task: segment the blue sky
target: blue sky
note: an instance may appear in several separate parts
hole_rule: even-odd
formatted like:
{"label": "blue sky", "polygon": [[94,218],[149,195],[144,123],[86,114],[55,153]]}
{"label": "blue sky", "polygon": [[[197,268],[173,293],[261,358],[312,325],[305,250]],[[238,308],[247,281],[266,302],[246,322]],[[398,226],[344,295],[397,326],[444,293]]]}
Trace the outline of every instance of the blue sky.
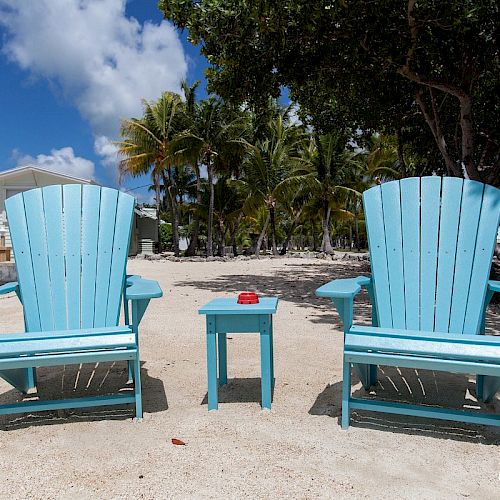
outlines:
{"label": "blue sky", "polygon": [[[162,90],[178,90],[181,78],[187,78],[188,82],[202,80],[198,97],[206,96],[204,73],[206,62],[197,49],[187,42],[185,33],[176,32],[170,24],[163,21],[155,0],[41,0],[33,1],[0,0],[0,171],[29,163],[86,177],[91,175],[103,185],[117,186],[116,156],[112,142],[117,139],[120,119],[141,114],[140,98],[155,99]],[[126,189],[147,184],[149,178],[125,180]],[[143,201],[149,196],[144,188],[135,192]]]}

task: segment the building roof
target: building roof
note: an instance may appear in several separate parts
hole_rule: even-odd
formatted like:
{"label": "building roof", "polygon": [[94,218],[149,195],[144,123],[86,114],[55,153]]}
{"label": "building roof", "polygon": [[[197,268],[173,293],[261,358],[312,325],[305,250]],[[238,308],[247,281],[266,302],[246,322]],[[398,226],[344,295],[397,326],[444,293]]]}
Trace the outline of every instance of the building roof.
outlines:
{"label": "building roof", "polygon": [[15,177],[22,173],[31,172],[36,183],[36,173],[46,174],[68,180],[71,180],[79,183],[92,184],[97,184],[93,179],[85,179],[51,170],[45,169],[32,165],[27,165],[3,171],[0,171],[0,180],[2,180],[11,177]]}

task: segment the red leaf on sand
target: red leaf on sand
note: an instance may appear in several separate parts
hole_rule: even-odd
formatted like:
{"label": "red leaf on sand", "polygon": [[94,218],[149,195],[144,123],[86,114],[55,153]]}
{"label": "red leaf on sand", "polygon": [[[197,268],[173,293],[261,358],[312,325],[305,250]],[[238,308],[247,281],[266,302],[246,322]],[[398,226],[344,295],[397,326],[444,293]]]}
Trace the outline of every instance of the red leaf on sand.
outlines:
{"label": "red leaf on sand", "polygon": [[171,441],[173,445],[184,446],[186,445],[186,443],[180,439],[172,438]]}

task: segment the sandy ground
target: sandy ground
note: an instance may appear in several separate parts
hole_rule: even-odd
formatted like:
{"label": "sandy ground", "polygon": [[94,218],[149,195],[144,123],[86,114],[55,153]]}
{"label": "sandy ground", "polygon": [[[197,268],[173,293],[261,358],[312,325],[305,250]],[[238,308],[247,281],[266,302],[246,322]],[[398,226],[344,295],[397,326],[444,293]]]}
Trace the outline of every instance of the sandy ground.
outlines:
{"label": "sandy ground", "polygon": [[[339,427],[342,337],[338,317],[327,301],[313,297],[314,288],[332,278],[367,273],[366,264],[295,259],[246,261],[204,263],[131,261],[128,271],[159,280],[166,296],[152,303],[141,325],[145,419],[135,424],[129,408],[0,417],[0,498],[252,498],[464,498],[500,498],[500,430],[492,428],[377,414],[354,414],[348,432]],[[220,391],[219,411],[207,412],[204,317],[197,315],[197,308],[215,296],[230,296],[247,289],[281,298],[274,324],[276,381],[272,412],[261,412],[258,335],[231,335],[228,346],[230,384]],[[445,401],[451,407],[477,406],[473,381],[464,376],[383,368],[377,393],[383,397],[434,403]],[[39,395],[44,398],[112,392],[126,385],[125,364],[39,369]],[[0,333],[22,330],[22,311],[15,297],[0,298]],[[16,402],[20,395],[0,380],[0,403]],[[367,322],[370,312],[366,296],[359,297],[356,320]],[[490,327],[498,333],[500,325],[490,312]],[[186,446],[172,446],[171,437],[185,440]],[[500,411],[499,399],[485,411]],[[364,392],[358,384],[354,390]]]}

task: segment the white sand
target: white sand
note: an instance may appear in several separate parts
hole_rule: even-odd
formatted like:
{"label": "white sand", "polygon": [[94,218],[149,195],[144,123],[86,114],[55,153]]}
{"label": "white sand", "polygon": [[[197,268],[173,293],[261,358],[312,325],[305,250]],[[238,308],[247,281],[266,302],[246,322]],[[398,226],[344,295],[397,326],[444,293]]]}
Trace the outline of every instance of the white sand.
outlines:
{"label": "white sand", "polygon": [[[314,298],[313,290],[327,280],[367,272],[366,264],[295,259],[265,260],[253,261],[186,263],[131,261],[128,271],[159,280],[165,292],[164,298],[152,302],[141,326],[145,418],[142,423],[133,423],[130,409],[103,409],[0,417],[0,498],[243,498],[333,498],[500,498],[500,430],[493,428],[378,414],[355,414],[349,431],[342,431],[337,420],[340,412],[342,335],[336,313],[326,300]],[[251,289],[281,297],[275,324],[275,351],[276,383],[272,412],[261,412],[258,335],[231,335],[228,344],[230,384],[220,392],[219,411],[207,412],[204,317],[197,315],[197,308],[214,297]],[[464,376],[419,372],[384,368],[379,395],[421,402],[424,390],[426,403],[445,402],[452,407],[475,406],[474,384]],[[126,379],[125,365],[118,363],[110,369],[110,365],[40,369],[39,390],[42,398],[62,397],[61,386],[66,396],[108,392],[124,386]],[[22,330],[22,313],[16,297],[0,298],[0,333]],[[16,402],[20,395],[1,380],[0,403]],[[366,321],[370,314],[365,295],[358,302],[358,321]],[[187,447],[173,446],[170,439],[175,437],[187,441]],[[490,312],[490,325],[499,332],[499,322]],[[499,399],[485,411],[500,411]]]}

